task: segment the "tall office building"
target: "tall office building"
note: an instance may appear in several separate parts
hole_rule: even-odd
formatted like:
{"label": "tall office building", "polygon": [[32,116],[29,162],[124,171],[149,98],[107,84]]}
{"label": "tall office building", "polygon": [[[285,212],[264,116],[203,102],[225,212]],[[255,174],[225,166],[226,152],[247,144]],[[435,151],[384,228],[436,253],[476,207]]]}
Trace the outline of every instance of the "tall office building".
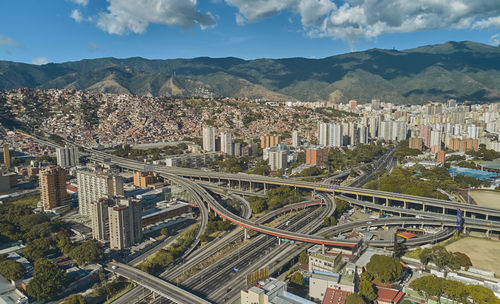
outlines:
{"label": "tall office building", "polygon": [[234,155],[232,141],[232,135],[230,132],[224,131],[225,132],[221,132],[220,136],[221,140],[221,151],[226,154],[230,156]]}
{"label": "tall office building", "polygon": [[100,199],[91,203],[92,213],[91,211],[92,217],[91,215],[92,225],[92,235],[95,240],[104,241],[108,241],[110,236],[109,229],[109,216],[108,211],[110,206],[111,208],[114,204],[114,200],[107,198],[100,198]]}
{"label": "tall office building", "polygon": [[370,116],[368,119],[369,137],[373,139],[377,138],[378,136],[378,131],[379,121],[378,117],[374,116]]}
{"label": "tall office building", "polygon": [[101,198],[111,196],[124,196],[123,185],[123,178],[120,176],[103,173],[97,173],[79,170],[77,173],[78,192],[79,208],[79,214],[87,216],[91,216],[91,204],[93,201],[97,201]]}
{"label": "tall office building", "polygon": [[287,168],[288,156],[288,151],[284,149],[280,149],[279,147],[270,147],[268,153],[268,163],[272,171],[283,169],[283,170]]}
{"label": "tall office building", "polygon": [[62,167],[64,168],[68,168],[73,167],[78,165],[79,163],[78,149],[75,147],[70,147],[66,146],[63,148],[57,148],[56,150],[57,164]]}
{"label": "tall office building", "polygon": [[216,141],[215,137],[216,129],[213,127],[207,126],[209,127],[204,127],[202,132],[204,133],[202,134],[203,140],[203,150],[208,151],[216,151]]}
{"label": "tall office building", "polygon": [[110,248],[120,250],[125,249],[136,243],[140,242],[143,236],[142,229],[142,206],[140,201],[136,200],[131,200],[121,199],[116,206],[108,207],[110,243]]}
{"label": "tall office building", "polygon": [[44,169],[39,172],[39,180],[42,203],[44,210],[51,210],[58,206],[68,203],[69,196],[68,196],[66,188],[66,173],[64,169],[59,167],[50,167],[45,169]]}
{"label": "tall office building", "polygon": [[296,148],[300,146],[300,139],[299,132],[297,131],[293,131],[292,134],[292,146]]}
{"label": "tall office building", "polygon": [[11,162],[9,147],[6,143],[3,147],[3,159],[5,167],[10,168]]}

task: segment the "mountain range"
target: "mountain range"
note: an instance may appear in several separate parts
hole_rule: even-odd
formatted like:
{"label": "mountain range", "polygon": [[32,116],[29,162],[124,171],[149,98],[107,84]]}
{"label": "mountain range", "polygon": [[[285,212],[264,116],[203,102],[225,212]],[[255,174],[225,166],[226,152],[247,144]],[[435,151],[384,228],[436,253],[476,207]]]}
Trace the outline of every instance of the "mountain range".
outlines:
{"label": "mountain range", "polygon": [[245,60],[233,57],[221,58],[202,57],[190,59],[151,60],[138,57],[124,59],[110,58],[90,59],[72,62],[36,65],[6,61],[0,61],[0,89],[33,88],[47,89],[62,88],[110,93],[128,93],[140,95],[167,96],[198,96],[205,95],[241,98],[260,98],[279,101],[291,100],[344,102],[351,99],[367,102],[374,98],[397,103],[422,103],[430,101],[444,101],[451,98],[461,101],[482,102],[500,101],[500,47],[465,41],[425,46],[401,51],[395,50],[373,49],[317,59],[297,58]]}

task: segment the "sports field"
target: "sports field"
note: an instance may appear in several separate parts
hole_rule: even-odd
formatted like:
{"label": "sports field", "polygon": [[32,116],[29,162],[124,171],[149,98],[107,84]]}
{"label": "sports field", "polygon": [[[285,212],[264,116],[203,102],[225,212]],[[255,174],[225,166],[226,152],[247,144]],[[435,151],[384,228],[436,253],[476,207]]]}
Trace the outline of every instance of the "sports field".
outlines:
{"label": "sports field", "polygon": [[470,257],[473,267],[481,269],[495,272],[499,278],[500,274],[500,262],[498,264],[500,248],[500,241],[468,237],[466,237],[450,244],[445,247],[452,252],[461,252],[466,254]]}
{"label": "sports field", "polygon": [[481,206],[500,209],[500,192],[492,191],[471,191],[470,194],[471,198],[480,206]]}

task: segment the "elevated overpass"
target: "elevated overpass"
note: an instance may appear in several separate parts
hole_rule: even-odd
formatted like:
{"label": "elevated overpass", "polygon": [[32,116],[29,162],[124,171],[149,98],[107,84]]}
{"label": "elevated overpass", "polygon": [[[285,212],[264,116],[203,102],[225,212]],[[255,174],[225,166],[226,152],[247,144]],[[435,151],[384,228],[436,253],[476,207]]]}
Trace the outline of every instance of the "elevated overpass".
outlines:
{"label": "elevated overpass", "polygon": [[168,282],[128,265],[114,262],[105,267],[106,270],[117,274],[131,280],[153,292],[154,293],[166,298],[176,303],[183,304],[210,304],[211,302],[205,300],[191,293]]}

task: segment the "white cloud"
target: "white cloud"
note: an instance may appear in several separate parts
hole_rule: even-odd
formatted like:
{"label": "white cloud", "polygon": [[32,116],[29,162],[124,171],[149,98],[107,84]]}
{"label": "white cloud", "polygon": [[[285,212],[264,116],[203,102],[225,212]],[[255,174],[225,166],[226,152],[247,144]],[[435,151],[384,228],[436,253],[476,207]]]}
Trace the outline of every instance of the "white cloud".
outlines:
{"label": "white cloud", "polygon": [[71,0],[71,1],[80,5],[84,6],[88,5],[89,1],[90,0]]}
{"label": "white cloud", "polygon": [[8,37],[0,35],[0,47],[3,46],[5,46],[18,47],[20,44],[14,40]]}
{"label": "white cloud", "polygon": [[203,13],[197,10],[197,0],[106,0],[110,3],[107,8],[107,12],[103,12],[98,16],[97,24],[101,29],[111,34],[123,34],[127,32],[140,33],[144,33],[150,24],[163,24],[171,26],[177,26],[186,29],[193,27],[197,24],[203,29],[209,28],[215,26],[216,22],[213,16],[209,12]]}
{"label": "white cloud", "polygon": [[245,25],[247,23],[247,19],[242,15],[238,13],[236,15],[236,23],[239,25]]}
{"label": "white cloud", "polygon": [[490,38],[490,42],[491,44],[496,46],[500,46],[500,33],[499,33],[492,35]]}
{"label": "white cloud", "polygon": [[241,16],[252,22],[274,15],[282,11],[290,11],[301,16],[302,24],[307,34],[312,37],[330,37],[336,39],[341,39],[351,42],[355,41],[359,38],[369,39],[386,33],[409,32],[428,30],[451,29],[471,29],[500,28],[500,0],[353,0],[337,1],[338,5],[332,0],[225,0],[226,3],[237,8]]}
{"label": "white cloud", "polygon": [[74,20],[79,23],[83,21],[84,19],[80,11],[76,9],[74,9],[71,14],[70,17]]}
{"label": "white cloud", "polygon": [[44,65],[49,63],[51,61],[47,58],[45,57],[36,57],[38,58],[34,58],[31,62],[32,64],[39,65]]}

